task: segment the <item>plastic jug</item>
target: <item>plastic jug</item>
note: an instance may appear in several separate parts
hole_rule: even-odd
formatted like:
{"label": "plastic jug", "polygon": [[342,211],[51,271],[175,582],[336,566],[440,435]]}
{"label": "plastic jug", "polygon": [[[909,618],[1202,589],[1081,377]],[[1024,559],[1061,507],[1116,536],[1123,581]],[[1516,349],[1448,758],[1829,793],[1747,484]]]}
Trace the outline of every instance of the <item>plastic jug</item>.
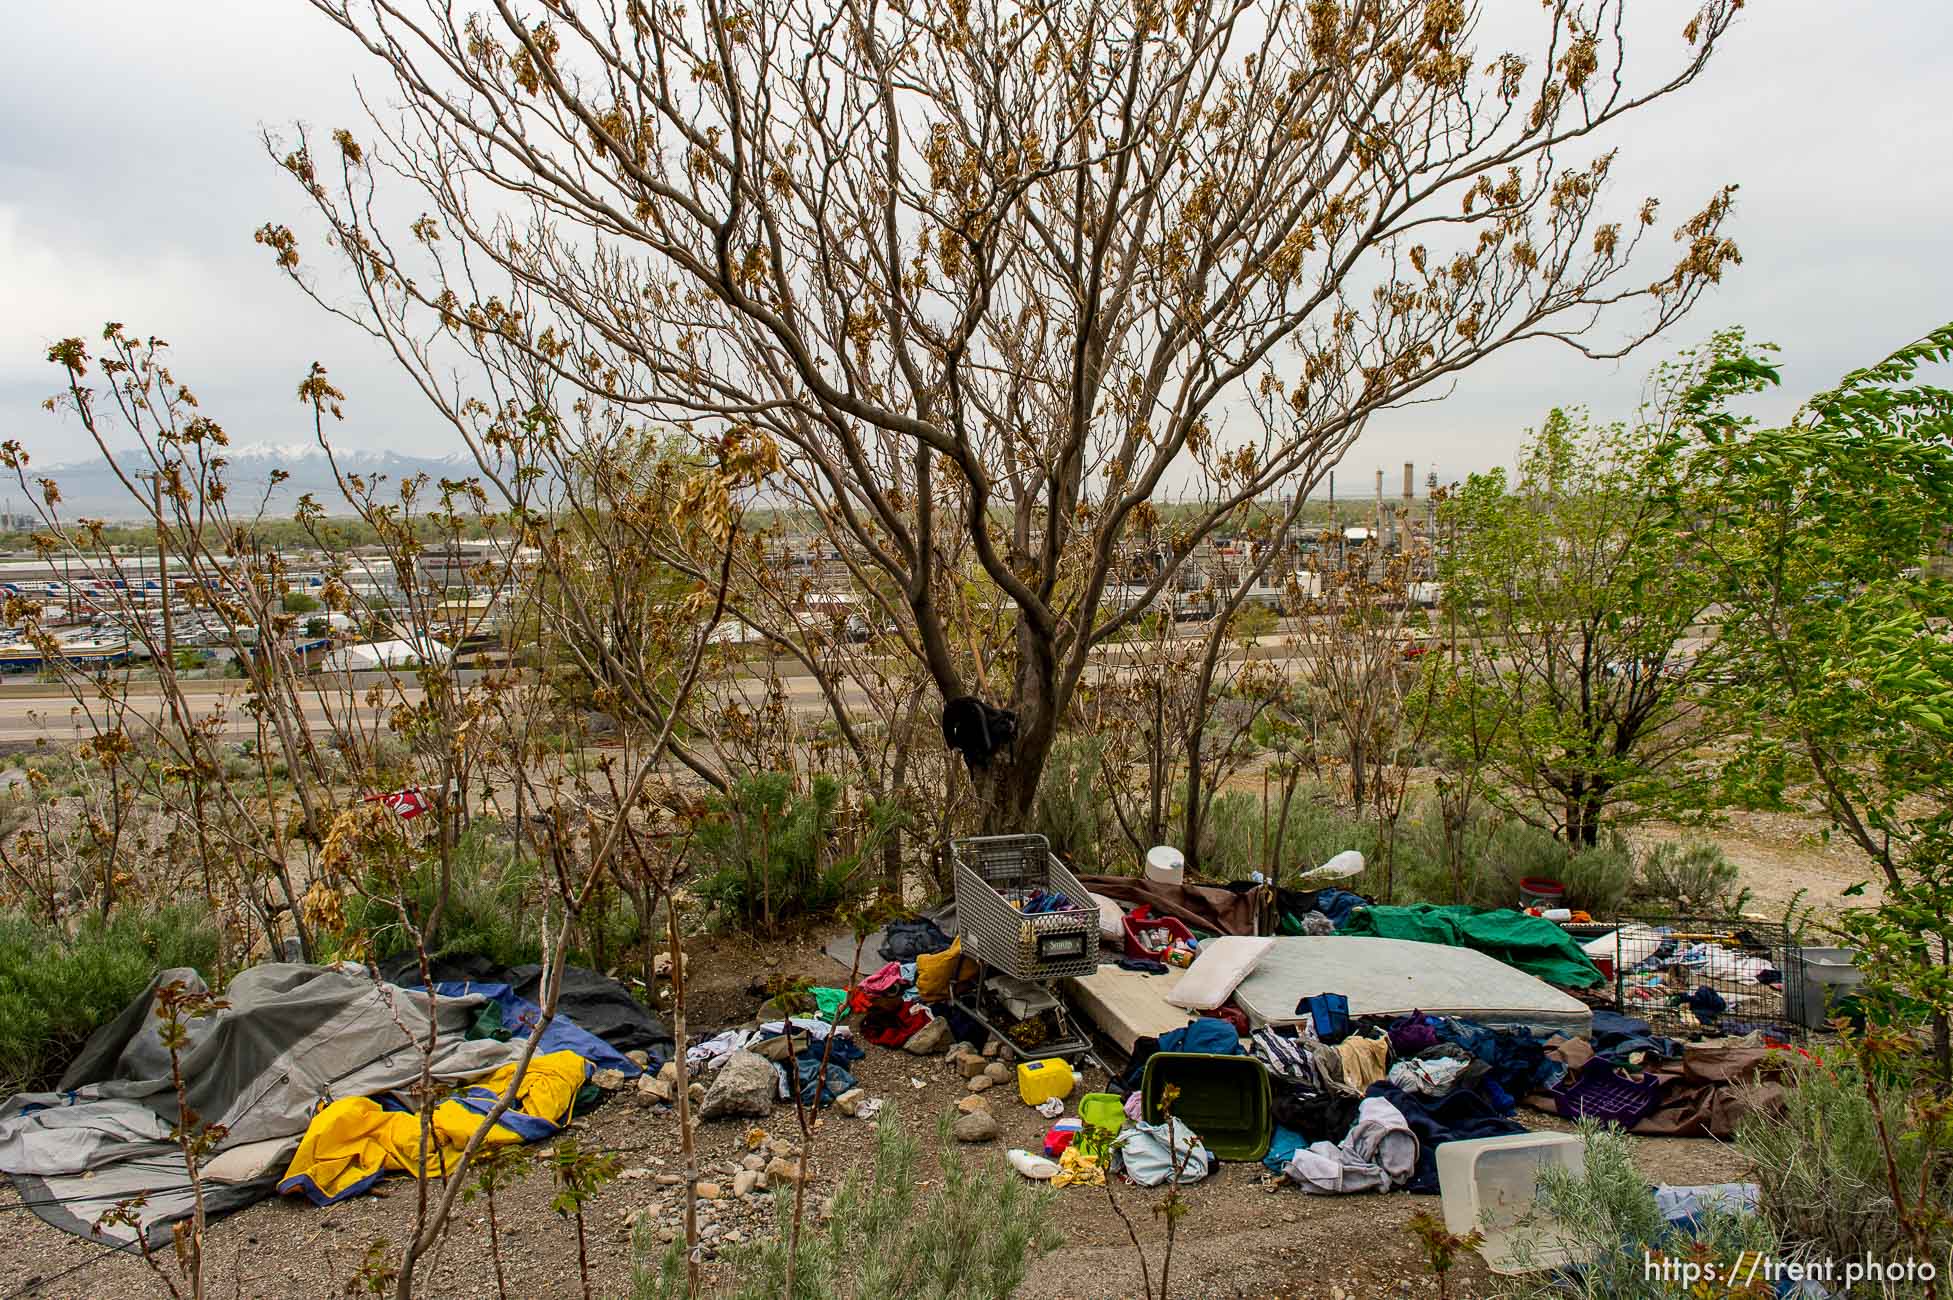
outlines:
{"label": "plastic jug", "polygon": [[1012,1149],[1007,1152],[1007,1158],[1012,1167],[1027,1178],[1042,1180],[1053,1178],[1059,1171],[1060,1166],[1054,1161],[1021,1149]]}
{"label": "plastic jug", "polygon": [[1069,1062],[1058,1058],[1021,1062],[1017,1070],[1020,1099],[1027,1105],[1035,1106],[1051,1098],[1063,1098],[1069,1096],[1077,1081]]}

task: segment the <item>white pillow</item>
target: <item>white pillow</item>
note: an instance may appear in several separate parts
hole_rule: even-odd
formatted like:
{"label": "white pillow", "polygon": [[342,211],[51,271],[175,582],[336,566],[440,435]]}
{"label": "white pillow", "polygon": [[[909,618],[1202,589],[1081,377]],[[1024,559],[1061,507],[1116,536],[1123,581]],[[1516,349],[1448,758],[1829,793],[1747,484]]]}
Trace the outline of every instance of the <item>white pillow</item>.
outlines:
{"label": "white pillow", "polygon": [[1204,941],[1187,973],[1164,995],[1166,1002],[1191,1010],[1210,1011],[1221,1006],[1258,963],[1274,942],[1271,937],[1222,936]]}
{"label": "white pillow", "polygon": [[1101,941],[1122,945],[1124,940],[1124,911],[1117,901],[1092,892],[1091,897],[1099,908]]}

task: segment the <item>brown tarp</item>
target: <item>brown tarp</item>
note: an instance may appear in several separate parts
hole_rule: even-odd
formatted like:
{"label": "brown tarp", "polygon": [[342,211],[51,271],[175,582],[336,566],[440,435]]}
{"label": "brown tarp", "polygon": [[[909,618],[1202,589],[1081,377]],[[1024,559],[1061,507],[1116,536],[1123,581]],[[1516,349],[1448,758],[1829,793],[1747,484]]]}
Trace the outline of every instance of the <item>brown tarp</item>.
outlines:
{"label": "brown tarp", "polygon": [[1083,875],[1078,879],[1089,891],[1131,906],[1150,904],[1157,913],[1176,918],[1193,928],[1219,935],[1254,935],[1255,905],[1249,895],[1218,886],[1156,883],[1137,876]]}
{"label": "brown tarp", "polygon": [[[1638,1136],[1660,1136],[1733,1138],[1741,1121],[1751,1115],[1774,1113],[1782,1108],[1785,1093],[1778,1079],[1784,1071],[1783,1053],[1741,1042],[1688,1045],[1681,1060],[1665,1059],[1650,1068],[1661,1084],[1656,1106],[1628,1131]],[[1590,1044],[1584,1039],[1559,1039],[1547,1053],[1576,1071],[1594,1056]],[[1557,1112],[1552,1096],[1539,1092],[1528,1098],[1528,1105],[1545,1112]]]}

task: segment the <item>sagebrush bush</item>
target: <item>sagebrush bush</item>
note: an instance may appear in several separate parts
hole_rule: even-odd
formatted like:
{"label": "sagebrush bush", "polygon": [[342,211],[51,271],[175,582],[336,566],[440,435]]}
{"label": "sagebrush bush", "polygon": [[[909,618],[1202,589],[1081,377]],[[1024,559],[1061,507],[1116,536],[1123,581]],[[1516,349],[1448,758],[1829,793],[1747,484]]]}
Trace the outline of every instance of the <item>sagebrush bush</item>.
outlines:
{"label": "sagebrush bush", "polygon": [[214,982],[219,933],[206,907],[186,904],[151,909],[120,909],[106,922],[92,915],[69,931],[11,912],[0,913],[0,1096],[52,1086],[88,1036],[142,993],[160,969],[190,966]]}
{"label": "sagebrush bush", "polygon": [[1041,774],[1035,811],[1036,831],[1047,838],[1052,852],[1078,872],[1101,871],[1100,840],[1112,818],[1099,785],[1101,746],[1089,737],[1064,737],[1055,744]]}
{"label": "sagebrush bush", "polygon": [[1740,911],[1745,895],[1739,884],[1739,870],[1715,843],[1699,840],[1682,842],[1668,841],[1651,845],[1642,855],[1634,890],[1637,901],[1680,915],[1716,915]]}
{"label": "sagebrush bush", "polygon": [[[1052,1221],[1053,1191],[1016,1175],[994,1151],[968,1157],[953,1140],[946,1117],[938,1126],[939,1185],[918,1196],[919,1141],[905,1129],[893,1104],[877,1119],[872,1166],[852,1169],[836,1192],[832,1217],[823,1225],[808,1214],[795,1257],[792,1294],[785,1289],[793,1195],[790,1185],[779,1187],[773,1198],[775,1230],[758,1241],[723,1253],[730,1279],[713,1294],[723,1300],[1006,1300],[1017,1293],[1035,1259],[1062,1244]],[[675,1300],[687,1291],[682,1239],[660,1251],[641,1229],[636,1245],[632,1300]]]}
{"label": "sagebrush bush", "polygon": [[[1786,1084],[1786,1106],[1781,1115],[1753,1117],[1738,1128],[1737,1144],[1753,1164],[1767,1214],[1786,1237],[1810,1243],[1820,1257],[1888,1259],[1913,1252],[1896,1215],[1876,1118],[1860,1067],[1842,1049],[1832,1048],[1820,1058],[1795,1063]],[[1953,1166],[1947,1159],[1953,1140],[1943,1116],[1936,1127],[1918,1122],[1910,1102],[1930,1085],[1921,1072],[1898,1070],[1880,1079],[1881,1106],[1901,1184],[1910,1199],[1932,1210],[1953,1205]],[[1940,1222],[1934,1235],[1934,1255],[1943,1261],[1953,1249],[1953,1223]]]}
{"label": "sagebrush bush", "polygon": [[[1370,858],[1375,852],[1376,826],[1338,809],[1317,787],[1304,787],[1296,791],[1285,827],[1280,826],[1279,798],[1271,793],[1266,820],[1266,839],[1279,839],[1271,854],[1284,882],[1323,863],[1338,853],[1352,848]],[[1236,790],[1215,797],[1204,825],[1200,860],[1205,874],[1216,879],[1240,879],[1263,867],[1264,817],[1260,793]]]}

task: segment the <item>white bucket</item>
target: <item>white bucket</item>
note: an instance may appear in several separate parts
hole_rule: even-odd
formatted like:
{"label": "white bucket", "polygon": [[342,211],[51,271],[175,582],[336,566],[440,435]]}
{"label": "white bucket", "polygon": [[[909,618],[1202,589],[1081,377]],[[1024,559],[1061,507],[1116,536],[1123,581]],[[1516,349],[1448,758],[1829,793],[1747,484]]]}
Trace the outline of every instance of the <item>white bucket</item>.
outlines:
{"label": "white bucket", "polygon": [[1145,878],[1154,883],[1179,885],[1184,881],[1184,855],[1177,849],[1170,846],[1160,845],[1148,849],[1145,859]]}

